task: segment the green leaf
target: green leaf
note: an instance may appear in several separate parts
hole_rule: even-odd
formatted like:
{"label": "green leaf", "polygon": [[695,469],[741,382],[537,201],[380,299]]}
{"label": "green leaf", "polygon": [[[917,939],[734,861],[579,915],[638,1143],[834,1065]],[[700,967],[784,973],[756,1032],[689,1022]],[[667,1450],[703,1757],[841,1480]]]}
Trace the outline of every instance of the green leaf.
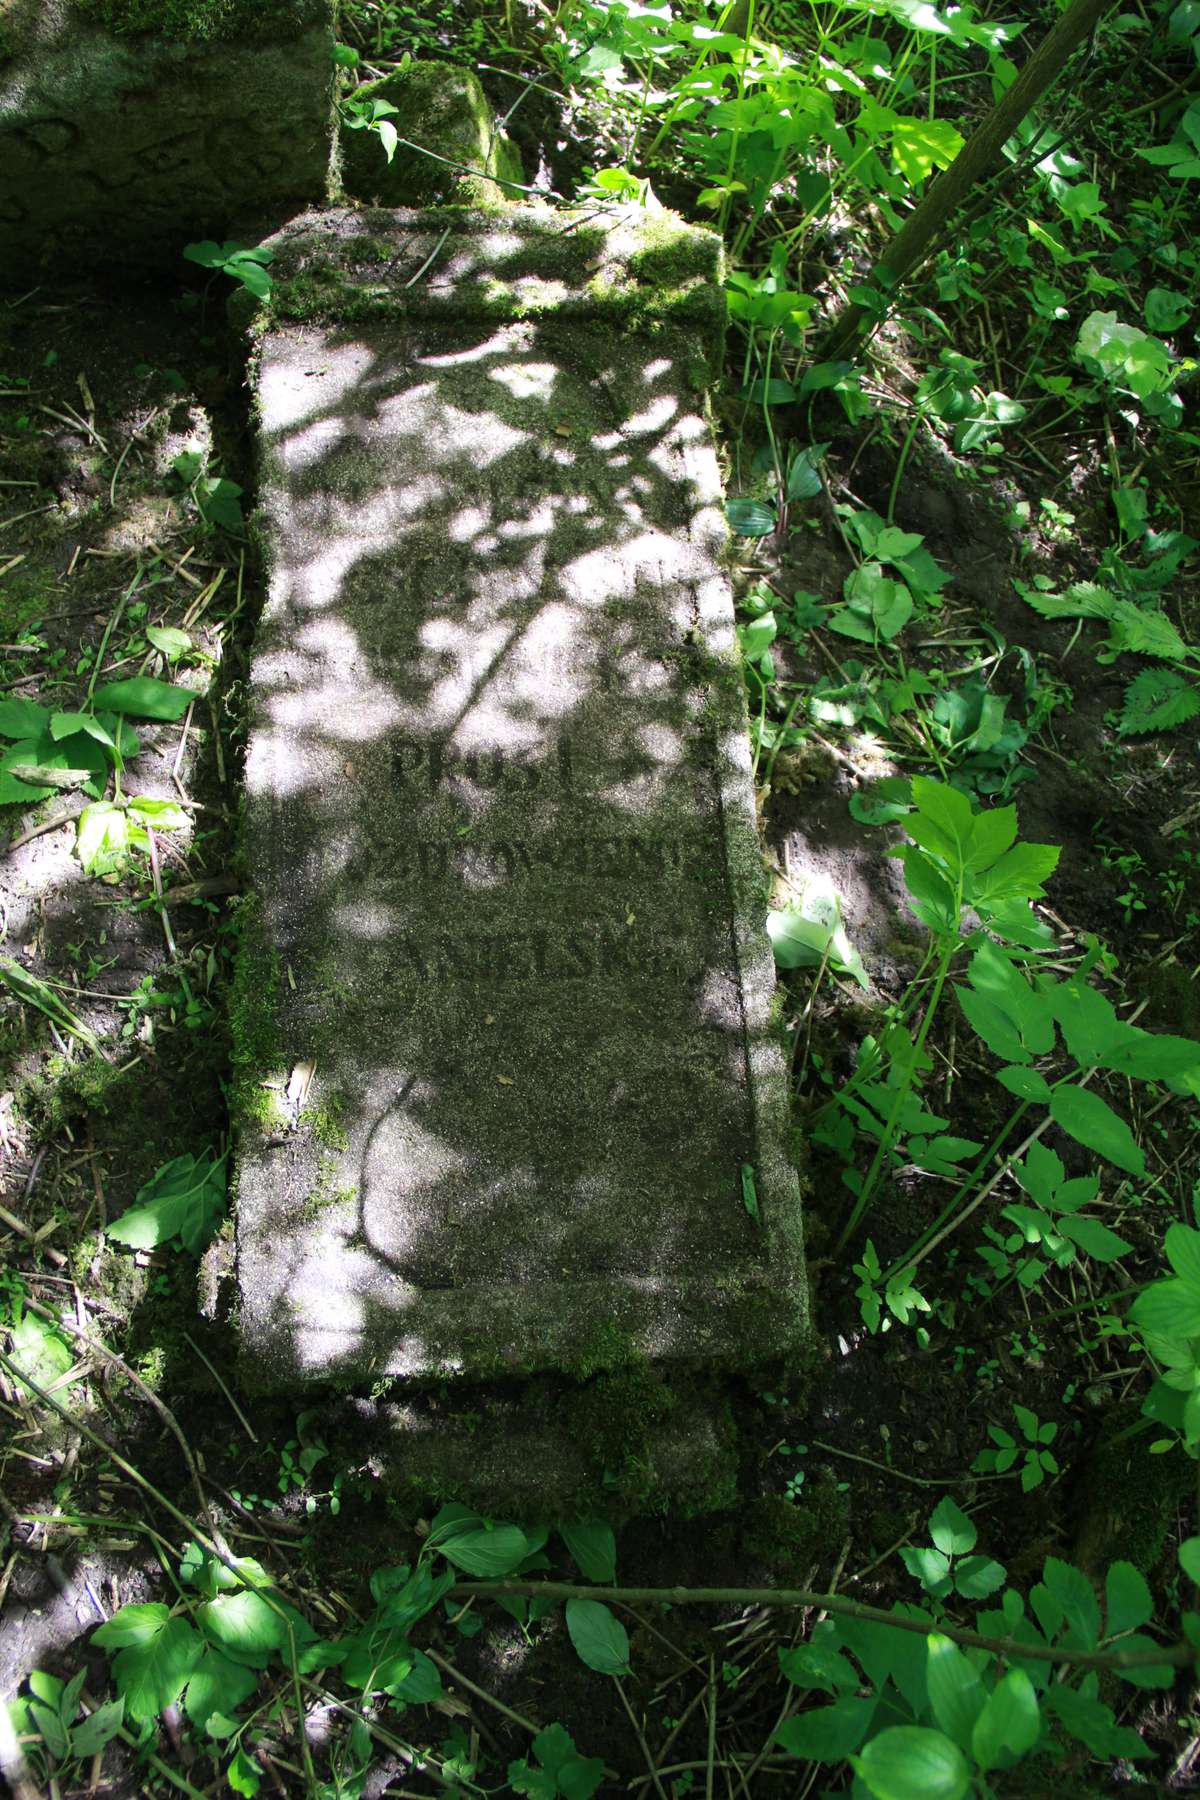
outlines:
{"label": "green leaf", "polygon": [[963,147],[964,139],[959,131],[946,120],[911,116],[898,118],[892,129],[891,147],[893,163],[909,183],[917,183],[927,178],[934,168],[947,169]]}
{"label": "green leaf", "polygon": [[861,1755],[850,1758],[854,1770],[875,1800],[964,1800],[971,1788],[970,1769],[959,1747],[941,1732],[917,1726],[895,1726],[883,1731],[866,1745]]}
{"label": "green leaf", "polygon": [[970,1749],[973,1728],[984,1705],[986,1696],[978,1673],[962,1651],[950,1639],[933,1632],[927,1638],[926,1684],[933,1716],[940,1730],[962,1749]]}
{"label": "green leaf", "polygon": [[1060,1559],[1051,1556],[1046,1558],[1043,1571],[1043,1583],[1062,1612],[1067,1629],[1064,1641],[1071,1647],[1089,1650],[1095,1648],[1099,1640],[1101,1623],[1100,1608],[1090,1581],[1080,1570]]}
{"label": "green leaf", "polygon": [[182,255],[186,258],[204,267],[222,268],[226,259],[226,251],[213,240],[206,240],[185,245]]}
{"label": "green leaf", "polygon": [[1200,1536],[1191,1536],[1183,1541],[1178,1548],[1178,1558],[1181,1569],[1194,1585],[1200,1586]]}
{"label": "green leaf", "polygon": [[450,1562],[470,1575],[485,1579],[500,1579],[514,1572],[528,1556],[530,1545],[525,1535],[516,1525],[502,1524],[489,1528],[474,1529],[438,1543],[436,1547]]}
{"label": "green leaf", "polygon": [[560,1527],[560,1533],[569,1553],[587,1580],[611,1586],[616,1580],[616,1545],[612,1527],[604,1521],[586,1521]]}
{"label": "green leaf", "polygon": [[179,720],[197,696],[193,690],[159,681],[151,677],[141,676],[106,684],[92,696],[96,708],[169,722]]}
{"label": "green leaf", "polygon": [[1040,1711],[1037,1696],[1028,1675],[1022,1669],[1014,1669],[1003,1677],[991,1694],[974,1727],[971,1746],[975,1761],[984,1772],[1010,1767],[1036,1745],[1041,1729]]}
{"label": "green leaf", "polygon": [[117,1649],[129,1646],[142,1646],[150,1644],[160,1635],[170,1616],[170,1610],[163,1602],[126,1604],[93,1634],[91,1642],[107,1649]]}
{"label": "green leaf", "polygon": [[147,626],[145,635],[150,644],[161,652],[172,662],[176,661],[192,647],[192,639],[189,633],[175,627],[157,626]]}
{"label": "green leaf", "polygon": [[285,1618],[259,1593],[245,1589],[221,1595],[198,1606],[196,1616],[202,1628],[220,1650],[236,1657],[256,1657],[286,1647],[289,1635]]}
{"label": "green leaf", "polygon": [[1097,1060],[1101,1066],[1145,1080],[1166,1080],[1183,1074],[1200,1066],[1200,1042],[1183,1037],[1145,1032],[1136,1027],[1126,1026],[1119,1041],[1105,1048]]}
{"label": "green leaf", "polygon": [[135,796],[130,799],[128,810],[132,820],[143,827],[148,826],[160,831],[179,830],[188,825],[188,813],[176,802],[164,799],[156,799],[145,796]]}
{"label": "green leaf", "polygon": [[970,884],[969,895],[979,907],[1017,899],[1033,899],[1043,895],[1045,882],[1057,867],[1061,853],[1061,846],[1021,842],[1017,844]]}
{"label": "green leaf", "polygon": [[1200,1231],[1177,1222],[1168,1227],[1164,1240],[1164,1248],[1167,1259],[1176,1275],[1200,1291]]}
{"label": "green leaf", "polygon": [[231,1790],[249,1800],[254,1800],[261,1788],[261,1767],[245,1752],[239,1749],[226,1771],[226,1780]]}
{"label": "green leaf", "polygon": [[1118,1561],[1111,1565],[1106,1576],[1105,1627],[1106,1638],[1111,1638],[1148,1623],[1153,1615],[1153,1600],[1144,1577],[1136,1567],[1127,1561]]}
{"label": "green leaf", "polygon": [[56,742],[82,732],[90,736],[103,745],[114,748],[114,738],[97,717],[89,713],[61,712],[52,715],[50,721],[50,735]]}
{"label": "green leaf", "polygon": [[12,1356],[21,1371],[32,1381],[43,1387],[50,1386],[69,1370],[75,1360],[70,1346],[54,1326],[30,1312],[25,1312],[12,1331]]}
{"label": "green leaf", "polygon": [[1118,730],[1120,735],[1134,735],[1162,730],[1170,730],[1192,719],[1200,710],[1200,688],[1177,670],[1162,667],[1144,670],[1126,687]]}
{"label": "green leaf", "polygon": [[842,1761],[861,1745],[875,1713],[877,1704],[876,1698],[863,1699],[844,1697],[830,1705],[808,1709],[786,1720],[773,1734],[773,1739],[786,1753],[808,1761],[834,1763]]}
{"label": "green leaf", "polygon": [[254,1692],[258,1679],[257,1670],[228,1659],[212,1648],[207,1648],[188,1682],[184,1698],[184,1706],[188,1716],[199,1729],[205,1730],[212,1714],[229,1715]]}
{"label": "green leaf", "polygon": [[1129,1173],[1140,1176],[1145,1174],[1145,1158],[1128,1127],[1099,1096],[1080,1086],[1061,1086],[1054,1091],[1050,1106],[1051,1116],[1060,1127],[1084,1146]]}
{"label": "green leaf", "polygon": [[[152,1720],[167,1706],[176,1701],[199,1664],[204,1652],[204,1645],[199,1633],[183,1618],[167,1618],[151,1633],[143,1635],[118,1652],[112,1665],[118,1691],[124,1699],[126,1716],[135,1723]],[[102,1641],[99,1630],[93,1637],[94,1642]],[[149,1606],[138,1611],[150,1612]]]}
{"label": "green leaf", "polygon": [[1167,1338],[1189,1339],[1200,1336],[1200,1288],[1189,1282],[1176,1279],[1155,1282],[1132,1303],[1129,1316],[1142,1332]]}
{"label": "green leaf", "polygon": [[845,1691],[853,1692],[859,1686],[859,1677],[853,1666],[846,1657],[836,1650],[826,1646],[807,1643],[788,1649],[779,1649],[779,1666],[785,1678],[794,1685],[807,1689],[820,1689],[834,1696]]}
{"label": "green leaf", "polygon": [[861,823],[871,825],[889,823],[906,817],[911,809],[911,781],[904,777],[888,777],[856,791],[850,798],[849,809],[851,816]]}
{"label": "green leaf", "polygon": [[1110,1263],[1132,1250],[1132,1245],[1092,1217],[1058,1218],[1056,1229],[1060,1235],[1074,1243],[1088,1255],[1102,1263]]}
{"label": "green leaf", "polygon": [[98,801],[84,808],[77,820],[76,852],[86,873],[99,877],[123,873],[127,862],[129,846],[129,821],[125,810],[108,801]]}
{"label": "green leaf", "polygon": [[569,1635],[577,1653],[586,1666],[600,1673],[620,1677],[630,1673],[628,1635],[623,1625],[606,1605],[596,1601],[573,1598],[566,1602],[566,1620]]}
{"label": "green leaf", "polygon": [[135,1249],[149,1249],[178,1238],[189,1252],[198,1256],[210,1241],[225,1207],[225,1162],[207,1151],[201,1158],[188,1154],[165,1164],[138,1192],[133,1206],[106,1228],[106,1236]]}
{"label": "green leaf", "polygon": [[1045,1078],[1033,1069],[1010,1066],[995,1071],[995,1079],[1016,1097],[1028,1101],[1048,1104],[1053,1091]]}
{"label": "green leaf", "polygon": [[0,737],[17,740],[36,739],[48,730],[51,718],[49,709],[31,700],[20,698],[0,699]]}
{"label": "green leaf", "polygon": [[914,845],[905,845],[901,855],[906,885],[912,898],[914,913],[936,935],[953,935],[959,930],[960,914],[954,891],[927,856]]}
{"label": "green leaf", "polygon": [[932,1540],[937,1549],[948,1555],[964,1554],[974,1549],[977,1541],[977,1531],[968,1517],[948,1495],[940,1501],[930,1518],[929,1527]]}
{"label": "green leaf", "polygon": [[962,1558],[954,1566],[953,1584],[955,1591],[965,1598],[978,1600],[988,1597],[1002,1586],[1006,1577],[1006,1569],[994,1559],[979,1554]]}
{"label": "green leaf", "polygon": [[73,1727],[71,1734],[71,1753],[81,1761],[89,1759],[100,1752],[116,1735],[124,1720],[124,1700],[119,1698],[99,1706],[85,1719]]}
{"label": "green leaf", "polygon": [[773,507],[762,502],[750,499],[736,498],[725,501],[725,516],[731,531],[738,535],[750,537],[764,537],[775,530],[777,521]]}

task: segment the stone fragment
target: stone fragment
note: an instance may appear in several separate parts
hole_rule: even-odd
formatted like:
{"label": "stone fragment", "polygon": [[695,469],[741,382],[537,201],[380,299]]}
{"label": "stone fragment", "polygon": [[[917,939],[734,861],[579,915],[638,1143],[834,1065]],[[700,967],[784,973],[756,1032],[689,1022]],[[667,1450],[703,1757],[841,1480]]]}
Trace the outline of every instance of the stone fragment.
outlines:
{"label": "stone fragment", "polygon": [[476,73],[455,63],[416,62],[374,83],[363,84],[353,92],[353,103],[364,111],[373,100],[384,101],[396,110],[385,116],[400,138],[390,162],[377,131],[342,125],[340,149],[343,188],[352,197],[388,207],[420,206],[444,202],[485,205],[504,199],[503,181],[522,183],[524,179],[519,153],[499,128]]}
{"label": "stone fragment", "polygon": [[99,264],[180,268],[183,244],[205,238],[254,240],[290,214],[326,197],[333,143],[332,0],[137,0],[0,0],[0,285],[24,286],[47,268]]}
{"label": "stone fragment", "polygon": [[786,1153],[787,1083],[770,1020],[773,977],[714,450],[704,416],[704,384],[721,351],[719,242],[665,217],[613,224],[596,214],[328,213],[297,221],[278,235],[271,311],[258,319],[252,379],[261,441],[261,530],[271,582],[253,660],[245,852],[259,908],[242,957],[237,1033],[237,1261],[244,1378],[268,1391],[327,1381],[358,1392],[390,1377],[490,1381],[551,1371],[580,1381],[627,1366],[740,1372],[796,1348],[806,1330],[799,1187]]}

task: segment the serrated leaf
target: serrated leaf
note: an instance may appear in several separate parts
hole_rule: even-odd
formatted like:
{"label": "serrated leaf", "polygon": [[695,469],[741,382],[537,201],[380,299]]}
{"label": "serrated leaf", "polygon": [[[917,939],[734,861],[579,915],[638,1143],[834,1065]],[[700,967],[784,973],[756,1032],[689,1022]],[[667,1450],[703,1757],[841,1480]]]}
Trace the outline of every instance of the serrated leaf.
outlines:
{"label": "serrated leaf", "polygon": [[1175,1279],[1155,1282],[1132,1303],[1129,1316],[1142,1332],[1166,1338],[1188,1339],[1200,1336],[1200,1288],[1189,1282]]}
{"label": "serrated leaf", "polygon": [[177,1700],[200,1662],[204,1649],[201,1635],[183,1618],[173,1618],[165,1621],[154,1634],[118,1652],[112,1665],[118,1691],[124,1699],[126,1716],[135,1723],[152,1720],[167,1706]]}
{"label": "serrated leaf", "polygon": [[1126,687],[1118,730],[1121,735],[1134,735],[1173,728],[1188,721],[1200,712],[1200,688],[1177,670],[1155,667],[1140,674]]}
{"label": "serrated leaf", "polygon": [[32,700],[21,698],[0,698],[0,737],[17,740],[35,740],[43,735],[49,728],[51,716],[49,709]]}
{"label": "serrated leaf", "polygon": [[233,1661],[210,1647],[205,1652],[187,1685],[184,1698],[184,1706],[188,1716],[199,1729],[206,1730],[213,1714],[229,1715],[255,1691],[258,1679],[257,1670]]}
{"label": "serrated leaf", "polygon": [[930,1518],[929,1528],[932,1541],[938,1550],[948,1555],[964,1554],[974,1549],[977,1541],[977,1531],[971,1520],[950,1497],[946,1496],[939,1502]]}
{"label": "serrated leaf", "polygon": [[1067,1629],[1064,1639],[1071,1647],[1091,1650],[1098,1644],[1101,1621],[1099,1604],[1088,1577],[1072,1565],[1050,1555],[1045,1560],[1042,1580],[1061,1611]]}
{"label": "serrated leaf", "polygon": [[577,1653],[586,1666],[598,1672],[617,1677],[630,1673],[628,1635],[621,1621],[602,1602],[573,1598],[566,1602],[566,1620],[569,1635]]}
{"label": "serrated leaf", "polygon": [[1132,1250],[1131,1245],[1096,1219],[1089,1217],[1063,1217],[1058,1219],[1056,1227],[1059,1234],[1075,1244],[1087,1254],[1102,1263],[1110,1263]]}
{"label": "serrated leaf", "polygon": [[1129,1173],[1139,1176],[1145,1174],[1145,1158],[1129,1128],[1099,1096],[1080,1086],[1069,1085],[1056,1088],[1050,1103],[1051,1116],[1060,1127],[1084,1146]]}

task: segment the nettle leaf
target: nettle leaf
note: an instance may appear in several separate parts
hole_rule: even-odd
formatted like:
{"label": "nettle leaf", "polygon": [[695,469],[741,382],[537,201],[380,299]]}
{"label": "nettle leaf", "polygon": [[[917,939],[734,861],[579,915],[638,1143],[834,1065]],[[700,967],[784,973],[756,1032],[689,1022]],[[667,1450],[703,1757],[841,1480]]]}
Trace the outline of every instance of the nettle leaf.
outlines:
{"label": "nettle leaf", "polygon": [[105,709],[121,714],[128,714],[169,722],[178,721],[197,696],[193,690],[159,681],[150,677],[141,676],[109,683],[97,690],[93,697],[96,709]]}
{"label": "nettle leaf", "polygon": [[121,1646],[112,1666],[118,1692],[124,1699],[126,1716],[135,1723],[152,1720],[167,1706],[176,1701],[203,1658],[205,1647],[201,1636],[184,1618],[171,1618],[165,1604],[128,1605],[95,1632],[92,1641],[106,1648]]}
{"label": "nettle leaf", "polygon": [[1200,710],[1200,687],[1178,671],[1164,667],[1145,670],[1126,687],[1118,729],[1120,735],[1133,735],[1174,728],[1194,717]]}
{"label": "nettle leaf", "polygon": [[624,1676],[630,1673],[628,1635],[623,1625],[606,1605],[600,1602],[575,1598],[566,1602],[566,1622],[571,1641],[583,1663],[595,1671],[616,1677]]}
{"label": "nettle leaf", "polygon": [[1145,1157],[1129,1128],[1099,1096],[1080,1086],[1061,1086],[1054,1090],[1050,1105],[1051,1116],[1060,1127],[1084,1146],[1129,1173],[1140,1176],[1145,1174]]}
{"label": "nettle leaf", "polygon": [[610,1585],[616,1581],[616,1544],[612,1527],[605,1521],[586,1521],[560,1527],[560,1534],[572,1558],[587,1579],[601,1584]]}
{"label": "nettle leaf", "polygon": [[137,1193],[134,1205],[105,1229],[107,1237],[136,1249],[150,1249],[178,1238],[189,1252],[198,1256],[211,1240],[225,1207],[225,1162],[210,1151],[200,1157],[184,1155],[164,1165]]}
{"label": "nettle leaf", "polygon": [[971,1791],[971,1770],[959,1746],[941,1732],[918,1726],[897,1726],[886,1729],[868,1743],[860,1755],[849,1758],[856,1774],[876,1800],[963,1800]]}

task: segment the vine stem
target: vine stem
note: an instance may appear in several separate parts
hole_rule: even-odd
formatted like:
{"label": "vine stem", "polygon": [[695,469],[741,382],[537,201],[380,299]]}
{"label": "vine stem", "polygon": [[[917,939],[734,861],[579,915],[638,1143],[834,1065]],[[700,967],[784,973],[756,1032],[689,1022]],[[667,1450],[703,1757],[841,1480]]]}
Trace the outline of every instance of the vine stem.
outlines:
{"label": "vine stem", "polygon": [[1196,1659],[1198,1651],[1183,1641],[1153,1649],[1087,1651],[1026,1643],[1011,1637],[990,1636],[947,1623],[916,1619],[857,1602],[839,1593],[823,1593],[802,1589],[742,1588],[614,1587],[514,1579],[457,1583],[449,1592],[456,1598],[491,1598],[522,1595],[566,1600],[579,1599],[630,1604],[656,1603],[666,1605],[723,1604],[817,1608],[924,1636],[934,1631],[964,1646],[985,1649],[1001,1657],[1114,1671],[1165,1664],[1184,1666]]}

